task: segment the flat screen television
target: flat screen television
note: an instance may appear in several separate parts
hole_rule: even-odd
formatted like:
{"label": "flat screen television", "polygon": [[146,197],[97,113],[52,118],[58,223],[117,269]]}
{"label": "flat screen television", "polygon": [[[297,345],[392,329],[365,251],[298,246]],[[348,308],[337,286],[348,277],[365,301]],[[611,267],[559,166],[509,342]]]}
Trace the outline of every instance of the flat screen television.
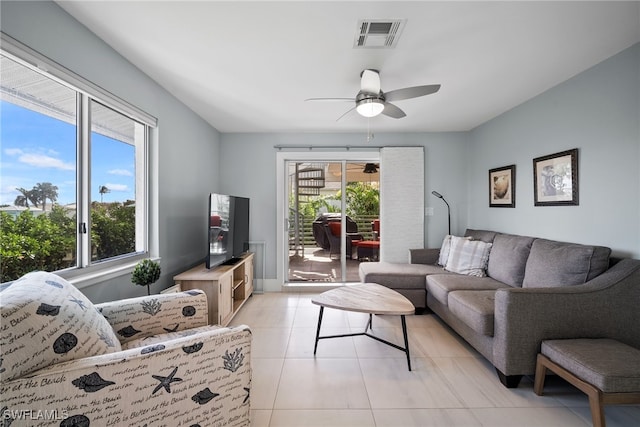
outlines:
{"label": "flat screen television", "polygon": [[249,214],[250,200],[247,198],[215,193],[211,193],[209,197],[209,212],[207,225],[208,233],[208,254],[206,258],[206,268],[212,268],[224,264],[232,264],[237,262],[238,258],[249,249]]}

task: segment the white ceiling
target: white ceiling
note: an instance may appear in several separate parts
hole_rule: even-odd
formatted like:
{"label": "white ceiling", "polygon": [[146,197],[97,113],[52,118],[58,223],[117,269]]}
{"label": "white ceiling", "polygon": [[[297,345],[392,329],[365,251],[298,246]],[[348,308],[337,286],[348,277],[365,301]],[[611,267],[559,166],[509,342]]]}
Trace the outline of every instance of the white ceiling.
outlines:
{"label": "white ceiling", "polygon": [[[320,1],[227,1],[58,1],[59,5],[221,132],[359,132],[366,128],[368,120],[353,113],[336,122],[337,118],[353,106],[348,103],[310,103],[303,100],[312,97],[355,97],[360,85],[360,72],[367,67],[380,70],[383,92],[410,86],[440,83],[443,88],[436,94],[395,103],[408,114],[402,120],[381,116],[370,119],[371,129],[380,132],[461,131],[473,128],[640,41],[640,2],[630,2],[513,2],[351,1],[334,2]],[[395,49],[353,49],[359,19],[406,19],[407,23]]]}

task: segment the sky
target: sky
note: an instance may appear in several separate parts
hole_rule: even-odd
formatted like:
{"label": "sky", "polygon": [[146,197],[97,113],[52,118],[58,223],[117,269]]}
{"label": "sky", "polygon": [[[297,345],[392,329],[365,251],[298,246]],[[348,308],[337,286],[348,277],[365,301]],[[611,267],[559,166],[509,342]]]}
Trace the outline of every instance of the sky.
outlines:
{"label": "sky", "polygon": [[[37,183],[49,182],[58,187],[58,204],[64,205],[76,202],[76,126],[4,101],[0,101],[0,205],[14,204],[16,197],[21,194],[16,188],[32,189]],[[104,202],[135,200],[135,147],[92,132],[91,201],[100,201],[99,187],[104,185],[111,191],[101,197]]]}

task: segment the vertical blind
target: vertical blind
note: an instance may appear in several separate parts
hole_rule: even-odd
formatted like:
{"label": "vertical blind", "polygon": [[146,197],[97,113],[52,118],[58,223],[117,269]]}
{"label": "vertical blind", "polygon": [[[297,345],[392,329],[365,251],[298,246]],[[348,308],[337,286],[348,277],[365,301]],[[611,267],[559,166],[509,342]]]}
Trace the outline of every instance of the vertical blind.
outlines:
{"label": "vertical blind", "polygon": [[390,262],[407,262],[409,255],[409,249],[424,248],[424,147],[385,147],[380,150],[381,167],[380,176],[380,199],[381,237],[380,260]]}

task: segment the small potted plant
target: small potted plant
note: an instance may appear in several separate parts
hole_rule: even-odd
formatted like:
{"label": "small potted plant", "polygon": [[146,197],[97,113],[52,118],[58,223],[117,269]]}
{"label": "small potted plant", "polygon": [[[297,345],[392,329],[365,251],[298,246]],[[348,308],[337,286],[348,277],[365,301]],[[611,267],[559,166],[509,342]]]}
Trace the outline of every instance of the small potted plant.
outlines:
{"label": "small potted plant", "polygon": [[148,295],[150,295],[150,284],[155,283],[159,278],[161,273],[160,264],[150,259],[145,259],[137,263],[132,273],[132,282],[137,285],[143,286],[147,286]]}

